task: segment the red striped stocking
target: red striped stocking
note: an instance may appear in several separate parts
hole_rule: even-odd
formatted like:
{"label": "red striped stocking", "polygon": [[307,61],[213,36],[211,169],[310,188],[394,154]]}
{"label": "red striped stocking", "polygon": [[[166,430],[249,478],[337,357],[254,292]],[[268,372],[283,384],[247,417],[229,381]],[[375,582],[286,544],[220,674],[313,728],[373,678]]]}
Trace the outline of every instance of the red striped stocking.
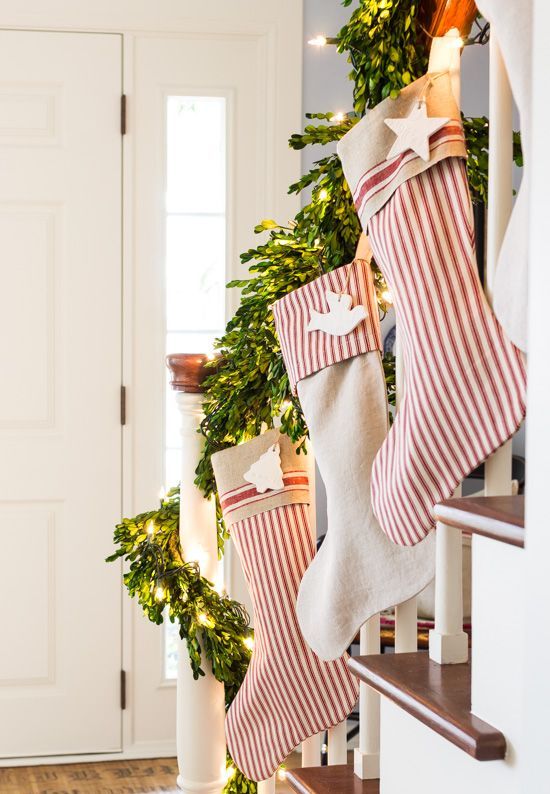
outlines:
{"label": "red striped stocking", "polygon": [[[393,141],[391,133],[382,135],[380,127],[384,118],[406,115],[424,85],[424,78],[405,89],[398,100],[386,100],[341,140],[339,151],[364,229],[368,227],[374,255],[392,292],[404,358],[404,395],[397,418],[373,465],[372,493],[374,509],[385,531],[394,542],[408,546],[419,542],[434,526],[433,505],[450,496],[460,481],[504,443],[518,428],[525,414],[526,373],[522,355],[506,337],[488,305],[477,274],[471,202],[467,181],[462,136],[456,106],[450,111],[451,94],[447,77],[434,83],[439,91],[428,94],[428,115],[450,117],[450,123],[430,138],[431,161],[424,162],[410,150],[389,160],[384,159]],[[365,141],[378,141],[372,152],[365,153]]]}
{"label": "red striped stocking", "polygon": [[[307,475],[293,445],[285,435],[278,438],[278,431],[270,431],[252,441],[213,455],[213,463],[223,511],[241,560],[254,605],[255,645],[249,669],[226,718],[226,733],[229,750],[239,769],[255,781],[269,778],[295,746],[307,738],[342,721],[352,709],[358,695],[358,684],[347,668],[345,657],[329,663],[320,661],[305,643],[298,625],[295,604],[301,578],[315,552],[309,524]],[[279,443],[283,478],[283,489],[261,492],[252,484],[245,482],[243,475],[275,443]]]}

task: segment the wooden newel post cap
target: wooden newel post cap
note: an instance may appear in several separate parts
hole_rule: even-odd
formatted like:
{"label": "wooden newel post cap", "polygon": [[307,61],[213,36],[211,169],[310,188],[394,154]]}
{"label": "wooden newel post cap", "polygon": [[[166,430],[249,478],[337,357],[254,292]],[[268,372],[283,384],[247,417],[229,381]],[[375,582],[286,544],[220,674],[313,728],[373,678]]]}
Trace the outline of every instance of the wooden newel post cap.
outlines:
{"label": "wooden newel post cap", "polygon": [[207,377],[212,373],[212,369],[207,369],[205,365],[209,360],[208,356],[204,354],[171,354],[166,357],[166,362],[171,374],[171,385],[174,390],[191,393],[200,393],[203,391],[202,384]]}

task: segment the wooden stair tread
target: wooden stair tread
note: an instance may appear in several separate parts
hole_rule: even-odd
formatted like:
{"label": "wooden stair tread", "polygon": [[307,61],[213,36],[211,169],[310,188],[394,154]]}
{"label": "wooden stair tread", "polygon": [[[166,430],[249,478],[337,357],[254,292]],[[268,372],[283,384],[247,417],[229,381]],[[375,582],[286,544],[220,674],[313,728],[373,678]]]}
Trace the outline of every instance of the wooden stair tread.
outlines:
{"label": "wooden stair tread", "polygon": [[524,547],[524,495],[511,496],[479,497],[466,497],[450,499],[437,504],[434,509],[436,519],[446,524],[476,534],[482,535],[518,547]]}
{"label": "wooden stair tread", "polygon": [[421,722],[476,759],[482,761],[503,759],[506,751],[505,738],[501,732],[471,713],[471,664],[440,665],[430,660],[427,653],[404,653],[354,657],[347,660],[352,672],[380,693],[390,699]]}
{"label": "wooden stair tread", "polygon": [[354,774],[352,765],[345,765],[325,766],[291,769],[287,770],[286,780],[293,789],[300,794],[379,794],[379,780],[361,780]]}

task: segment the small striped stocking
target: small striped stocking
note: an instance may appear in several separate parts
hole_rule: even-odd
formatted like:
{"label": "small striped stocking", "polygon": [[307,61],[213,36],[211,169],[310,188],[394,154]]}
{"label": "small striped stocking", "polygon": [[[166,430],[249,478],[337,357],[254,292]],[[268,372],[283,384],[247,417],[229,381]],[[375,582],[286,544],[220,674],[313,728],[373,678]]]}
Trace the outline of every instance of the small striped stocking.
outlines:
{"label": "small striped stocking", "polygon": [[[348,670],[344,656],[333,662],[322,662],[306,645],[298,624],[295,605],[300,580],[315,552],[309,521],[307,474],[289,439],[271,431],[249,442],[216,454],[213,461],[224,516],[241,560],[254,607],[255,646],[247,674],[226,716],[226,735],[229,749],[237,767],[253,780],[268,779],[292,750],[305,739],[344,720],[352,709],[358,696],[358,683]],[[255,486],[243,480],[243,474],[275,441],[280,444],[284,486],[281,490],[259,493]]]}
{"label": "small striped stocking", "polygon": [[[372,156],[366,169],[355,162],[353,139],[339,149],[363,226],[368,228],[374,256],[392,292],[404,360],[404,396],[396,419],[374,462],[372,484],[373,506],[383,528],[396,544],[415,545],[434,527],[433,505],[451,496],[460,481],[512,436],[525,416],[526,369],[521,352],[509,341],[485,299],[476,266],[472,208],[464,158],[455,146],[464,146],[461,124],[454,120],[430,138],[431,160],[426,163],[409,151],[387,161]],[[368,139],[374,134],[370,124],[398,113],[388,104],[376,118],[367,117],[353,132]],[[430,116],[452,115],[432,107]]]}

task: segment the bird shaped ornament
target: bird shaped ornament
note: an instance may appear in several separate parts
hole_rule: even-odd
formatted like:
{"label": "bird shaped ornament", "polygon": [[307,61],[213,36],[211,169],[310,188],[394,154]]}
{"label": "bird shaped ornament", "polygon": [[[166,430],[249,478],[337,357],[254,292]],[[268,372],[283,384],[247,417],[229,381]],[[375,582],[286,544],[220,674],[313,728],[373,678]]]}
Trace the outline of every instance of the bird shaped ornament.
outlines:
{"label": "bird shaped ornament", "polygon": [[268,490],[281,490],[284,486],[280,454],[280,445],[277,443],[271,446],[243,475],[246,482],[253,484],[259,493],[263,493]]}
{"label": "bird shaped ornament", "polygon": [[343,336],[352,332],[368,315],[366,308],[360,304],[351,309],[352,296],[348,294],[341,294],[326,290],[325,296],[329,309],[328,313],[322,313],[312,309],[307,330],[308,332],[319,330],[334,336]]}
{"label": "bird shaped ornament", "polygon": [[387,160],[406,151],[412,150],[427,163],[430,159],[430,137],[445,126],[450,120],[449,118],[433,117],[428,117],[425,99],[414,103],[410,114],[403,118],[388,118],[383,121],[397,136],[386,158]]}

